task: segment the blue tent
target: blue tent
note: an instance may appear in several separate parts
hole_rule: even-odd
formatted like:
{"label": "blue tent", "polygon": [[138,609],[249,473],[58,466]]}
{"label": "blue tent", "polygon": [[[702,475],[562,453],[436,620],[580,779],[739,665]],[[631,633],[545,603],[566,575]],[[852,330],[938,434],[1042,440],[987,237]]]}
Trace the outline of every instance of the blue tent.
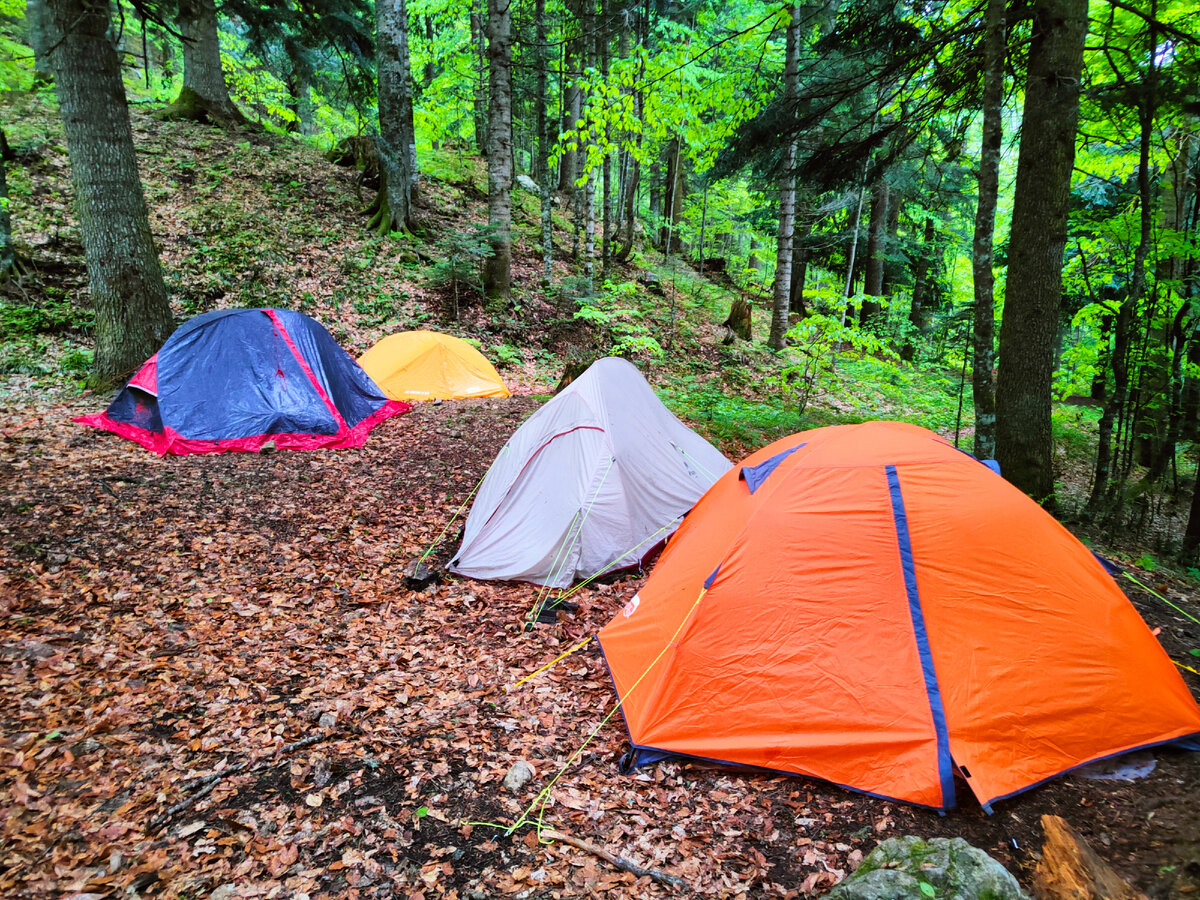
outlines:
{"label": "blue tent", "polygon": [[144,364],[103,413],[74,420],[131,439],[160,455],[260,450],[269,441],[282,450],[361,446],[372,427],[387,417],[409,410],[409,404],[390,400],[316,320],[295,311],[268,309],[218,310],[195,317],[176,330],[158,353]]}

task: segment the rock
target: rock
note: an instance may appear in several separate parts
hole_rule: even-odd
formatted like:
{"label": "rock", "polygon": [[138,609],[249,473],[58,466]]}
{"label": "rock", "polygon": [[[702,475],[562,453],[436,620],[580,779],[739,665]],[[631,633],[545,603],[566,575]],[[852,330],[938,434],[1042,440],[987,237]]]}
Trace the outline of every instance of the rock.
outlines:
{"label": "rock", "polygon": [[827,900],[928,900],[933,897],[944,900],[1029,900],[1014,877],[990,856],[959,838],[935,838],[927,841],[914,835],[884,840],[863,861],[856,871],[827,895]]}
{"label": "rock", "polygon": [[513,793],[517,793],[534,778],[534,770],[525,760],[519,760],[510,768],[503,781],[503,786]]}
{"label": "rock", "polygon": [[231,883],[227,883],[215,888],[208,896],[210,900],[235,900],[239,897],[237,887]]}
{"label": "rock", "polygon": [[319,727],[326,729],[335,727],[337,720],[337,716],[335,712],[325,712],[320,715],[318,722]]}
{"label": "rock", "polygon": [[403,572],[406,586],[409,590],[418,591],[425,590],[431,585],[436,585],[439,579],[439,573],[433,570],[422,558],[409,561],[404,568]]}
{"label": "rock", "polygon": [[540,195],[540,188],[535,180],[526,174],[521,174],[516,177],[516,182],[519,187],[535,195]]}

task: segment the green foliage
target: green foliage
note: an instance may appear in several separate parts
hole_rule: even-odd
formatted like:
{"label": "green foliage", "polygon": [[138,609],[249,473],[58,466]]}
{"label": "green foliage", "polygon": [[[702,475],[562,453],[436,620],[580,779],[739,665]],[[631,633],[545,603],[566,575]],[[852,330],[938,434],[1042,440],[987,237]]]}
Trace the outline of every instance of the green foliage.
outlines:
{"label": "green foliage", "polygon": [[833,391],[841,385],[837,373],[837,362],[874,356],[880,360],[887,359],[893,366],[897,358],[894,352],[870,330],[857,328],[829,315],[814,313],[800,320],[786,333],[789,345],[786,355],[788,361],[778,373],[768,379],[768,383],[795,406],[797,419],[801,419],[818,390]]}
{"label": "green foliage", "polygon": [[651,335],[645,325],[645,316],[634,301],[639,294],[639,286],[633,282],[618,282],[606,281],[598,294],[575,297],[577,309],[572,318],[591,326],[603,337],[601,350],[607,355],[624,355],[629,356],[647,354],[654,357],[662,357],[663,349],[657,339]]}
{"label": "green foliage", "polygon": [[16,305],[6,302],[0,302],[0,333],[9,336],[26,336],[67,331],[83,332],[90,329],[94,320],[94,314],[90,309],[76,307],[66,299],[50,299],[40,305]]}
{"label": "green foliage", "polygon": [[501,368],[507,368],[519,364],[523,361],[523,356],[519,348],[506,343],[495,346],[491,352],[497,366]]}
{"label": "green foliage", "polygon": [[470,230],[447,232],[435,242],[434,250],[438,260],[430,269],[428,275],[431,283],[440,286],[453,286],[456,292],[461,283],[482,292],[482,263],[491,254],[491,242],[497,230],[493,225],[474,225]]}

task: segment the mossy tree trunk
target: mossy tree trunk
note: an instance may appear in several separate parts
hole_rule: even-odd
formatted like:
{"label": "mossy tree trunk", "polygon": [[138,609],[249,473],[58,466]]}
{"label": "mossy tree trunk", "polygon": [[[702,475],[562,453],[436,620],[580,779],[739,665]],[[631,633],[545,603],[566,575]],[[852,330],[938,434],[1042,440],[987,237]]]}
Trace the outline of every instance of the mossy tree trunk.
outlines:
{"label": "mossy tree trunk", "polygon": [[14,274],[16,267],[16,258],[12,238],[12,231],[6,175],[7,155],[8,146],[4,132],[0,128],[0,284],[5,281]]}
{"label": "mossy tree trunk", "polygon": [[972,391],[975,413],[974,455],[980,459],[990,459],[995,457],[994,310],[993,242],[1001,160],[1006,20],[1006,0],[988,0],[984,44],[984,78],[982,142],[972,259],[974,282]]}
{"label": "mossy tree trunk", "polygon": [[230,98],[222,67],[216,6],[213,0],[184,0],[179,7],[177,23],[183,39],[184,79],[180,94],[164,113],[169,117],[200,121],[209,121],[224,127],[246,124],[247,120]]}
{"label": "mossy tree trunk", "polygon": [[174,328],[165,286],[151,232],[134,149],[133,136],[118,58],[109,38],[110,8],[107,0],[48,0],[48,15],[53,39],[52,65],[69,154],[76,209],[88,271],[90,293],[95,315],[95,347],[92,380],[99,385],[115,382],[132,371],[159,348]]}
{"label": "mossy tree trunk", "polygon": [[512,124],[511,0],[489,0],[487,25],[489,65],[488,189],[489,224],[494,230],[491,240],[492,251],[484,265],[484,289],[492,308],[507,305],[511,289],[511,188],[513,179]]}
{"label": "mossy tree trunk", "polygon": [[1031,9],[1032,29],[1009,250],[1005,308],[1000,328],[996,442],[997,458],[1007,479],[1039,501],[1054,502],[1051,413],[1055,345],[1061,305],[1063,254],[1066,238],[1084,45],[1088,25],[1086,0],[1035,0]]}
{"label": "mossy tree trunk", "polygon": [[882,296],[884,288],[885,261],[890,200],[890,186],[882,174],[872,186],[868,230],[868,241],[865,260],[864,285],[864,296],[871,299],[864,299],[860,318],[861,324],[865,324],[880,314],[882,308],[878,298]]}
{"label": "mossy tree trunk", "polygon": [[553,250],[552,187],[551,179],[549,118],[547,114],[549,51],[547,25],[545,19],[545,0],[536,0],[535,7],[537,86],[537,170],[540,201],[543,268],[543,286],[549,288],[553,281]]}
{"label": "mossy tree trunk", "polygon": [[[773,287],[772,317],[768,345],[772,350],[781,351],[786,347],[792,289],[792,264],[795,223],[796,180],[793,170],[797,152],[797,143],[793,140],[784,152],[783,167],[779,182],[779,213],[777,233],[776,266]],[[786,45],[784,91],[785,104],[793,104],[798,94],[800,7],[794,4],[790,11],[790,20],[786,35]]]}
{"label": "mossy tree trunk", "polygon": [[380,137],[379,146],[383,175],[380,192],[386,196],[387,217],[379,223],[381,231],[407,230],[410,223],[416,155],[413,115],[413,97],[408,40],[408,19],[405,0],[376,0],[378,98]]}

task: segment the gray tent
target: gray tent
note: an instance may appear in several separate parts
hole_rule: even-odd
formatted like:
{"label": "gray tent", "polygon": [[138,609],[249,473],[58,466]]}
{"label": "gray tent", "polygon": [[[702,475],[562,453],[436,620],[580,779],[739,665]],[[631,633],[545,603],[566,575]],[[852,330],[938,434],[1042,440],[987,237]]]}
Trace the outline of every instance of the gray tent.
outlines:
{"label": "gray tent", "polygon": [[682,517],[731,464],[718,450],[685,426],[660,402],[635,366],[622,358],[602,358],[532,416],[510,437],[485,478],[465,524],[463,542],[449,570],[472,578],[527,581],[557,587],[635,564],[677,527]]}

